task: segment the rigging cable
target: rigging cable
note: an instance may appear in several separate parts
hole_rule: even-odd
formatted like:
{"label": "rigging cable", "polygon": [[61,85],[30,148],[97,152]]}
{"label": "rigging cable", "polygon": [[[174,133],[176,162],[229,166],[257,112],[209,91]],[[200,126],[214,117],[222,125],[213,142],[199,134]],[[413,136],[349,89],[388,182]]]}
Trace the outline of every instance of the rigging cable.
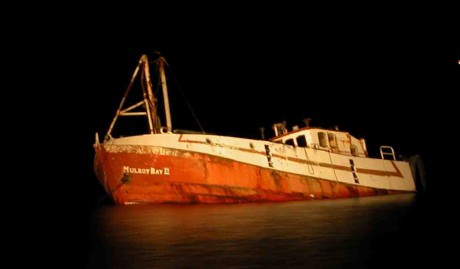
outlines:
{"label": "rigging cable", "polygon": [[314,168],[311,160],[310,159],[308,155],[307,149],[305,146],[304,149],[307,161],[308,169],[308,170],[310,173],[310,174],[314,175]]}
{"label": "rigging cable", "polygon": [[331,165],[337,182],[338,184],[338,178],[336,173],[336,169],[334,168],[334,164],[332,160],[331,153],[329,150],[328,153]]}

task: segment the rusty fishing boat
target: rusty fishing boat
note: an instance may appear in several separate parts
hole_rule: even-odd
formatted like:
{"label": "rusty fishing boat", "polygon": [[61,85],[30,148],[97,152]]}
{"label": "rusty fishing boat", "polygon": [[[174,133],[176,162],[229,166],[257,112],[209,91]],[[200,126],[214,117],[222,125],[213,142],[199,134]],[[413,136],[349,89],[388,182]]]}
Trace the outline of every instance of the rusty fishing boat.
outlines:
{"label": "rusty fishing boat", "polygon": [[[412,169],[408,161],[397,160],[394,149],[390,146],[380,146],[380,157],[369,157],[365,139],[355,137],[346,131],[313,127],[306,119],[304,126],[298,126],[288,129],[285,122],[272,124],[274,137],[267,139],[255,139],[173,130],[169,108],[168,92],[164,57],[160,56],[154,61],[158,84],[161,88],[166,126],[162,126],[159,114],[157,100],[153,93],[149,62],[147,55],[142,55],[136,67],[123,97],[107,132],[102,140],[96,132],[94,146],[94,171],[99,181],[112,201],[118,205],[161,203],[229,203],[286,201],[343,198],[408,193],[417,192]],[[144,134],[113,137],[113,130],[119,118],[125,116],[132,117],[136,116],[145,117],[148,131]],[[128,96],[132,91],[136,80],[140,80],[142,95],[138,102],[127,104]]]}

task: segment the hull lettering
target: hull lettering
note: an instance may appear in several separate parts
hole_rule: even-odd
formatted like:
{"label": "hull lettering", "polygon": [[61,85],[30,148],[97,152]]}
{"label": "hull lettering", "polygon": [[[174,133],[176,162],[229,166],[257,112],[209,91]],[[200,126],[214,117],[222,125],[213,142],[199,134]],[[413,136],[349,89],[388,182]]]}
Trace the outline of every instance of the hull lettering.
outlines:
{"label": "hull lettering", "polygon": [[123,173],[136,174],[140,174],[159,175],[164,175],[169,176],[170,174],[170,169],[169,167],[157,168],[156,167],[142,168],[137,167],[123,166]]}

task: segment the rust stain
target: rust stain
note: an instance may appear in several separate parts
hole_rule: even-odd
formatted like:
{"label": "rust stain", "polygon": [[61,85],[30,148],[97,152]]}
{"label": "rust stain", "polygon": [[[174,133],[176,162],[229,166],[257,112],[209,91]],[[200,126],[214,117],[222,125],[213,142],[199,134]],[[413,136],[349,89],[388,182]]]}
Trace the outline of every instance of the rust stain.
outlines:
{"label": "rust stain", "polygon": [[[251,165],[216,156],[198,153],[179,154],[180,150],[172,155],[150,154],[142,154],[118,152],[110,153],[103,147],[99,147],[94,161],[95,170],[100,182],[106,187],[107,192],[111,194],[113,200],[116,204],[135,203],[231,203],[241,202],[282,201],[353,197],[384,194],[388,191],[337,182],[314,177],[288,173]],[[143,173],[145,169],[134,169],[135,173],[130,175],[130,181],[118,187],[122,181],[122,175],[126,170],[125,166],[137,167],[140,163],[148,167],[169,167],[169,175],[161,174]]]}
{"label": "rust stain", "polygon": [[[199,203],[231,203],[254,202],[293,201],[301,200],[324,199],[359,197],[389,194],[384,190],[377,190],[360,186],[356,186],[340,184],[339,192],[331,192],[331,188],[327,191],[321,190],[309,193],[291,192],[292,193],[263,190],[257,190],[257,191],[234,188],[227,186],[213,186],[198,184],[183,184],[167,182],[156,184],[155,188],[150,188],[148,193],[143,193],[135,187],[131,186],[125,186],[125,193],[118,192],[114,199],[115,203],[119,204],[123,204],[128,201],[131,203],[184,203],[188,204]],[[318,182],[319,185],[330,185],[330,182]],[[129,196],[130,193],[134,195]]]}
{"label": "rust stain", "polygon": [[[292,157],[288,157],[277,154],[273,154],[272,156],[277,158],[286,159],[293,162],[310,165],[317,165],[321,167],[329,168],[344,171],[351,171],[351,166],[344,166],[327,163],[321,162],[315,162]],[[357,168],[357,172],[364,174],[374,175],[381,176],[388,176],[403,177],[401,173],[393,161],[391,161],[392,165],[396,170],[396,172],[391,172],[372,169]],[[263,155],[265,156],[267,154],[265,152],[249,149],[237,147],[233,147],[224,145],[216,145],[224,148],[228,148],[245,152],[253,153]],[[178,141],[181,142],[193,143],[202,144],[207,144],[206,142],[194,140],[183,140],[181,134]]]}

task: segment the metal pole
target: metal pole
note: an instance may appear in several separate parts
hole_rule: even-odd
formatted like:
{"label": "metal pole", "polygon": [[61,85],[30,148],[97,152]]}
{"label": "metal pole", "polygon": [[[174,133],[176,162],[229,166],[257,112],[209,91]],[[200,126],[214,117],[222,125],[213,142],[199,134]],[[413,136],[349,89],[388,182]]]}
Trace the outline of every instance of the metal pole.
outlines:
{"label": "metal pole", "polygon": [[155,100],[153,93],[150,77],[150,73],[148,60],[146,55],[143,55],[142,58],[144,66],[145,84],[146,82],[148,99],[152,107],[151,111],[150,109],[149,111],[147,107],[147,111],[149,114],[149,126],[153,126],[153,133],[157,133],[160,131],[156,128],[157,124],[156,123],[157,119],[156,112],[157,114]]}
{"label": "metal pole", "polygon": [[172,131],[172,127],[169,102],[165,73],[164,70],[164,64],[165,60],[163,57],[159,57],[158,62],[160,73],[160,77],[162,86],[165,111],[167,126],[167,131],[170,132]]}

